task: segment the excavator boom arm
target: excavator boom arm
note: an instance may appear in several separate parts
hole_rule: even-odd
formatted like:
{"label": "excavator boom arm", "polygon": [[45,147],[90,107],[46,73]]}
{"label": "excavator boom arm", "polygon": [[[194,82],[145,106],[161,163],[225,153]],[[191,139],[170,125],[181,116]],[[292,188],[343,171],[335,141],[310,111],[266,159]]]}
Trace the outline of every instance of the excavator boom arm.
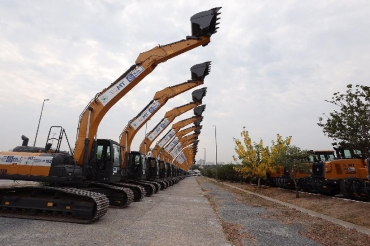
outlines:
{"label": "excavator boom arm", "polygon": [[157,65],[185,52],[202,45],[203,46],[207,45],[210,41],[210,36],[216,32],[218,23],[217,22],[220,8],[213,8],[213,9],[199,13],[191,17],[192,31],[192,35],[183,40],[165,45],[160,45],[146,52],[141,53],[136,60],[135,64],[107,88],[95,96],[85,108],[80,117],[77,132],[77,137],[74,152],[74,158],[79,165],[83,165],[90,153],[94,138],[97,132],[98,127],[102,119],[112,106],[116,103],[129,91],[145,77],[154,70]]}
{"label": "excavator boom arm", "polygon": [[[157,137],[175,118],[176,117],[201,104],[202,100],[201,99],[205,96],[206,92],[206,88],[202,88],[193,92],[193,98],[194,102],[178,107],[166,112],[165,116],[155,128],[151,131],[148,134],[142,142],[140,146],[140,152],[146,154],[148,153],[151,144]],[[199,99],[198,95],[201,95],[200,100]]]}
{"label": "excavator boom arm", "polygon": [[181,128],[189,124],[194,123],[198,127],[203,118],[202,116],[193,116],[193,117],[180,121],[172,125],[172,129],[168,131],[162,139],[158,141],[154,148],[152,150],[151,156],[157,158],[158,155],[161,150],[161,148],[169,142],[171,138],[173,138],[178,132]]}

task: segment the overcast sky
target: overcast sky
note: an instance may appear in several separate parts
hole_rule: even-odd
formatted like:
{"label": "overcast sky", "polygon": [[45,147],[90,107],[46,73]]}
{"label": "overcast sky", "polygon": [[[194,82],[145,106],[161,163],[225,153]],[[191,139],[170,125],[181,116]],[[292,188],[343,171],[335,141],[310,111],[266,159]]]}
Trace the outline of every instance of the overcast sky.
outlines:
{"label": "overcast sky", "polygon": [[[219,29],[208,46],[195,48],[160,65],[117,103],[106,115],[99,126],[98,138],[109,138],[117,141],[122,130],[152,99],[156,91],[187,81],[190,77],[190,66],[212,60],[212,69],[204,84],[195,88],[207,87],[207,95],[202,102],[206,105],[196,160],[203,159],[206,148],[206,161],[215,161],[215,124],[217,128],[218,161],[230,162],[235,154],[233,138],[239,138],[244,126],[248,130],[253,141],[258,142],[261,138],[268,146],[278,133],[284,137],[292,136],[292,144],[304,149],[331,149],[331,142],[317,125],[319,117],[334,110],[333,106],[325,101],[338,91],[344,92],[348,83],[369,85],[370,43],[370,4],[369,0],[349,1],[340,0],[324,1],[320,0],[300,1],[287,0],[211,1],[151,1],[147,0],[133,1],[94,0],[84,1],[31,1],[1,0],[0,6],[0,108],[2,116],[0,122],[0,150],[9,150],[21,144],[21,134],[29,136],[31,146],[34,140],[43,100],[48,98],[44,108],[36,146],[44,146],[50,125],[59,125],[65,128],[73,148],[80,114],[91,99],[133,65],[138,55],[158,45],[162,45],[180,40],[191,34],[190,17],[196,13],[216,7],[222,7]],[[168,101],[147,124],[147,132],[154,128],[168,110],[191,101],[191,90]],[[135,137],[131,149],[138,150],[145,133],[145,125]],[[173,123],[194,116],[190,111],[174,119]]]}

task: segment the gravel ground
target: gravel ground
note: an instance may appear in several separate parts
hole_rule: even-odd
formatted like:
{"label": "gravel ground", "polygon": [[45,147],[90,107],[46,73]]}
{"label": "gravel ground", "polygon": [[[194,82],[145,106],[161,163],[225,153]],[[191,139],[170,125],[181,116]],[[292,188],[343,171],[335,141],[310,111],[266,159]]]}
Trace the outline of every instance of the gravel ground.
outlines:
{"label": "gravel ground", "polygon": [[133,203],[126,209],[109,209],[106,215],[95,223],[86,225],[46,221],[5,218],[0,217],[0,245],[14,246],[31,245],[100,245],[140,245],[144,246],[151,245],[230,245],[223,232],[220,220],[214,212],[209,202],[193,177],[191,177],[150,197],[145,197],[141,202]]}
{"label": "gravel ground", "polygon": [[205,182],[200,182],[201,187],[206,193],[217,212],[220,218],[224,223],[224,229],[229,231],[229,234],[239,234],[234,238],[239,238],[239,240],[234,240],[234,245],[313,245],[321,245],[298,234],[304,228],[299,224],[284,224],[267,216],[272,211],[261,207],[248,206],[237,200],[230,192],[219,187],[211,183]]}

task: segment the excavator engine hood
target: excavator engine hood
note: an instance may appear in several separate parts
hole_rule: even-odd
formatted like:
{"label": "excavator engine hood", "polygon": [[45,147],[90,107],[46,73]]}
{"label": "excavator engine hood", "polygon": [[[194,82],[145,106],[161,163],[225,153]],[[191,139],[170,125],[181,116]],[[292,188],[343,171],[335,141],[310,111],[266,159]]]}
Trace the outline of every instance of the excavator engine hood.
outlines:
{"label": "excavator engine hood", "polygon": [[221,18],[217,18],[217,17],[220,13],[217,12],[221,9],[221,7],[217,7],[211,9],[207,11],[203,11],[194,15],[190,18],[192,31],[192,36],[198,37],[203,36],[207,36],[209,37],[217,32],[218,27],[216,26],[220,23],[216,22]]}
{"label": "excavator engine hood", "polygon": [[202,117],[194,122],[194,125],[199,126],[203,119],[203,115]]}
{"label": "excavator engine hood", "polygon": [[194,115],[197,116],[201,116],[204,111],[206,107],[206,105],[203,105],[199,106],[195,108],[194,109]]}
{"label": "excavator engine hood", "polygon": [[212,62],[203,62],[205,63],[197,64],[191,67],[191,74],[192,80],[196,81],[198,80],[203,81],[206,76],[210,73],[211,63]]}
{"label": "excavator engine hood", "polygon": [[192,93],[192,98],[193,102],[199,102],[201,103],[204,96],[206,96],[207,88],[208,87],[206,87],[196,90],[195,89]]}

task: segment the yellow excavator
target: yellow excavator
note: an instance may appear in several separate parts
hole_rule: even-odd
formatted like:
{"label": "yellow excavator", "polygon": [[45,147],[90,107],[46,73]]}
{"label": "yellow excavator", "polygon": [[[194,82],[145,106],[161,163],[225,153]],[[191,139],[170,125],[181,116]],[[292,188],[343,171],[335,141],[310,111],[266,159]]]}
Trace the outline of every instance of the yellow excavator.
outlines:
{"label": "yellow excavator", "polygon": [[[163,151],[161,155],[161,157],[171,163],[172,161],[176,159],[177,156],[183,152],[183,149],[187,146],[191,144],[198,139],[198,137],[200,133],[200,129],[199,128],[195,130],[194,129],[194,133],[189,135],[184,136],[179,140],[173,142],[177,142],[173,148],[168,148]],[[193,159],[188,159],[188,161],[192,160]]]}
{"label": "yellow excavator", "polygon": [[[151,159],[146,157],[149,150],[150,145],[143,145],[143,142],[140,146],[140,151],[132,151],[130,148],[132,140],[132,126],[136,122],[132,122],[122,131],[120,138],[120,144],[122,147],[121,156],[122,154],[122,176],[123,180],[133,183],[145,185],[143,181],[148,178],[156,183],[160,183],[160,189],[166,188],[166,184],[160,181],[158,182],[154,180],[158,178],[152,176],[150,171],[153,164]],[[149,132],[144,140],[144,142],[154,141],[159,134],[178,116],[202,104],[202,100],[206,93],[206,88],[202,88],[192,92],[192,96],[193,102],[175,108],[167,112],[166,112],[165,116],[157,125],[154,129]],[[146,170],[146,163],[148,163],[149,173]],[[155,165],[158,166],[157,162]]]}
{"label": "yellow excavator", "polygon": [[[140,200],[144,192],[148,197],[160,189],[166,188],[164,185],[156,182],[143,182],[137,183],[132,180],[146,180],[146,173],[144,168],[141,175],[137,175],[141,165],[145,166],[145,164],[143,165],[142,158],[137,155],[133,156],[128,160],[126,159],[127,153],[130,153],[131,144],[138,131],[140,130],[142,126],[164,106],[168,100],[178,95],[204,83],[204,79],[210,73],[210,62],[203,62],[205,63],[197,64],[191,67],[191,80],[177,85],[168,87],[160,91],[156,92],[153,98],[143,110],[139,114],[129,121],[128,125],[126,125],[120,136],[120,142],[122,147],[121,156],[122,163],[121,164],[122,169],[117,167],[117,172],[122,172],[122,178],[120,183],[114,183],[116,185],[133,189],[134,195],[134,199]],[[203,97],[203,90],[198,90],[192,93],[196,101],[201,97]],[[135,184],[139,187],[144,187],[145,190],[143,191],[136,187]],[[127,161],[128,161],[128,165],[126,165]]]}
{"label": "yellow excavator", "polygon": [[[155,146],[151,151],[149,157],[152,161],[154,165],[154,168],[156,168],[155,164],[155,160],[156,158],[160,164],[165,165],[166,174],[165,177],[172,180],[172,183],[176,183],[180,180],[174,176],[174,166],[170,163],[160,159],[159,157],[160,153],[163,149],[164,145],[166,145],[173,138],[174,138],[178,137],[178,133],[181,128],[194,122],[194,126],[199,126],[202,120],[203,120],[203,116],[193,116],[193,117],[182,120],[172,125],[172,129],[171,129],[166,133],[162,139],[157,142]],[[155,169],[153,173],[157,172]]]}
{"label": "yellow excavator", "polygon": [[195,162],[195,154],[196,156],[199,140],[196,140],[194,141],[184,148],[182,150],[172,161],[175,165],[179,166],[182,171],[182,175],[184,175]]}
{"label": "yellow excavator", "polygon": [[164,146],[173,138],[179,137],[177,135],[177,134],[181,128],[182,128],[189,124],[194,123],[195,126],[199,126],[202,120],[203,120],[203,116],[193,116],[193,117],[183,120],[180,121],[172,125],[172,129],[169,130],[162,139],[158,141],[153,149],[152,148],[151,155],[153,157],[158,158],[160,153],[163,149]]}
{"label": "yellow excavator", "polygon": [[[178,178],[169,176],[169,172],[171,169],[171,163],[160,159],[157,159],[159,164],[158,174],[158,178],[161,180],[166,180],[171,183],[175,183],[178,182]],[[196,139],[199,134],[202,126],[192,126],[194,127],[190,127],[181,131],[176,134],[178,136],[182,136],[193,131],[197,134],[196,137],[193,133],[193,135],[189,135],[180,140],[182,141],[186,141],[185,138],[189,138]]]}
{"label": "yellow excavator", "polygon": [[[179,143],[179,138],[175,136],[170,140],[166,139],[167,134],[157,145],[161,145],[159,152],[160,154],[154,153],[158,160],[165,163],[167,168],[166,172],[166,176],[179,176],[179,173],[181,173],[180,179],[185,178],[187,168],[182,168],[175,160],[172,156],[168,154],[169,150]],[[181,127],[181,126],[189,124],[193,122],[195,126],[200,126],[200,122],[201,122],[203,118],[201,115],[205,109],[205,104],[194,109],[194,113],[196,116],[179,122],[174,124],[173,128],[170,132],[175,129],[177,131],[178,131],[177,127]],[[199,134],[201,127],[194,131]],[[177,172],[172,171],[175,169]],[[199,117],[202,118],[195,119]],[[163,145],[168,144],[165,146]]]}
{"label": "yellow excavator", "polygon": [[[100,122],[110,108],[147,75],[153,71],[157,65],[194,48],[201,46],[206,46],[210,41],[210,37],[217,31],[217,22],[220,8],[214,8],[194,15],[190,18],[192,34],[185,39],[164,45],[160,45],[139,55],[134,65],[130,68],[109,86],[101,91],[91,100],[83,111],[79,119],[74,152],[71,148],[64,128],[59,126],[50,128],[45,147],[34,147],[28,146],[28,137],[22,136],[23,143],[12,151],[0,152],[0,179],[47,182],[50,186],[36,186],[0,188],[0,216],[60,221],[80,223],[90,223],[99,219],[107,212],[108,206],[125,207],[133,200],[134,195],[131,189],[110,184],[121,181],[122,173],[117,170],[121,168],[121,146],[115,141],[108,139],[96,139],[96,134]],[[61,151],[61,144],[64,137],[69,147],[69,151]],[[55,127],[60,131],[57,138],[51,137],[51,132],[55,132]],[[52,148],[53,139],[56,143],[56,147]]]}

